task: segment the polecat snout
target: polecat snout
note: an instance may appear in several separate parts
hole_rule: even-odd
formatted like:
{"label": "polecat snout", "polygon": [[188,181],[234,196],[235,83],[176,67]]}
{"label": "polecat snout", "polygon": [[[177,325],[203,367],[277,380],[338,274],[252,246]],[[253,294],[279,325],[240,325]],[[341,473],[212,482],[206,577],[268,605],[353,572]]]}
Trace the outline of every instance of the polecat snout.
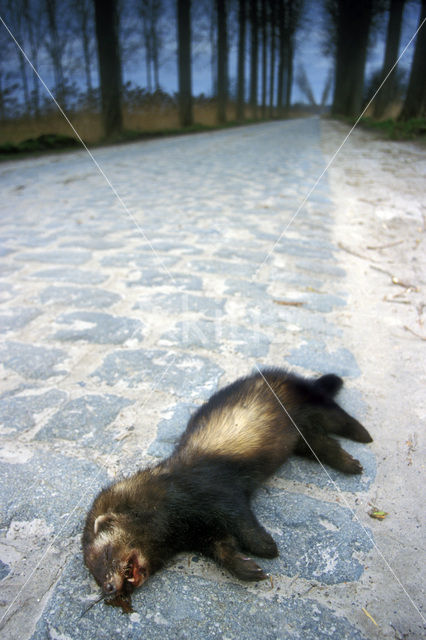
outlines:
{"label": "polecat snout", "polygon": [[252,494],[292,453],[313,457],[345,473],[360,474],[363,468],[328,434],[332,433],[363,442],[371,442],[372,438],[364,427],[337,405],[333,398],[342,386],[342,379],[332,374],[309,381],[280,369],[270,369],[236,381],[215,394],[194,413],[170,457],[155,466],[141,471],[102,490],[95,500],[87,516],[82,539],[85,563],[101,588],[106,600],[124,607],[133,589],[141,584],[175,554],[184,550],[199,552],[214,559],[242,580],[263,580],[267,575],[247,553],[269,559],[279,554],[274,540],[257,520],[249,505]]}

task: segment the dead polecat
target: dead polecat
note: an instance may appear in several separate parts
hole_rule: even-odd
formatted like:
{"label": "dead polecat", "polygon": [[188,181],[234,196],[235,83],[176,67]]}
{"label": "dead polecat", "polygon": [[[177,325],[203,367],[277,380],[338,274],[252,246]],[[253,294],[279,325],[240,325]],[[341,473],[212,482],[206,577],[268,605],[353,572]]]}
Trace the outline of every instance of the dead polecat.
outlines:
{"label": "dead polecat", "polygon": [[364,427],[337,405],[333,398],[342,386],[342,380],[332,373],[309,381],[280,369],[270,369],[238,380],[215,394],[194,413],[170,457],[155,466],[141,471],[102,490],[95,500],[87,516],[82,540],[85,563],[101,588],[106,600],[124,607],[133,589],[141,584],[175,554],[185,550],[199,552],[214,559],[242,580],[263,580],[267,575],[247,553],[269,559],[279,554],[274,540],[257,520],[250,506],[251,494],[293,453],[313,457],[345,473],[360,474],[363,468],[328,434],[332,433],[363,442],[371,442],[372,438]]}

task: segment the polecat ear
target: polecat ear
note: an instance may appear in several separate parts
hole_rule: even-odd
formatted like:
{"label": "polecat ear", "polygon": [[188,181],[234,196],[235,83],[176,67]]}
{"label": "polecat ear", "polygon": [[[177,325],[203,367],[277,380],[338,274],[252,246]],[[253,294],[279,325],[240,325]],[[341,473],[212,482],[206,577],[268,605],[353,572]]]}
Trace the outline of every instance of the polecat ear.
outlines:
{"label": "polecat ear", "polygon": [[94,523],[94,534],[96,535],[101,529],[106,527],[112,525],[117,518],[116,514],[112,512],[108,512],[97,517]]}

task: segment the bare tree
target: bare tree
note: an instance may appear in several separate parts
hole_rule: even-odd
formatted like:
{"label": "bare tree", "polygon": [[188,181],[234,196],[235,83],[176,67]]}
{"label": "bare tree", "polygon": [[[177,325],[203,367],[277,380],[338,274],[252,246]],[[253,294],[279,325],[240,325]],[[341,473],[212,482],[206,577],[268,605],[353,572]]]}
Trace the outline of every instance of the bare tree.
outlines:
{"label": "bare tree", "polygon": [[302,64],[300,64],[296,76],[296,83],[299,89],[308,101],[309,105],[315,107],[317,106],[313,92],[312,87],[307,76],[305,69]]}
{"label": "bare tree", "polygon": [[148,91],[152,91],[153,83],[156,90],[160,89],[159,75],[160,57],[160,52],[162,44],[162,38],[160,30],[160,19],[164,8],[161,0],[139,0],[138,5],[138,10],[142,25],[143,40],[145,52],[145,59]]}
{"label": "bare tree", "polygon": [[270,64],[269,77],[269,117],[272,119],[274,107],[274,92],[275,88],[274,84],[275,74],[276,42],[276,4],[275,0],[269,0],[269,13],[270,35],[270,56],[269,60]]}
{"label": "bare tree", "polygon": [[236,114],[237,121],[241,121],[244,119],[245,89],[245,63],[246,29],[246,0],[239,0],[239,5],[238,22],[239,26],[238,47],[237,87]]}
{"label": "bare tree", "polygon": [[251,116],[256,119],[257,118],[258,90],[258,0],[250,0],[250,15],[251,37],[250,64],[250,100]]}
{"label": "bare tree", "polygon": [[[7,0],[7,1],[3,9],[6,22],[11,29],[20,45],[25,48],[25,29],[24,8],[24,4],[23,0]],[[24,99],[24,107],[26,114],[30,114],[31,108],[30,93],[29,88],[27,63],[23,54],[19,49],[15,49],[18,58],[19,68],[19,74],[21,82],[21,86]]]}
{"label": "bare tree", "polygon": [[326,0],[325,6],[330,20],[330,35],[333,45],[335,61],[335,74],[332,113],[352,117],[357,116],[361,109],[363,97],[365,68],[369,35],[373,14],[373,0],[364,0],[360,2],[353,2],[353,0]]}
{"label": "bare tree", "polygon": [[45,5],[47,16],[47,24],[49,37],[46,41],[45,45],[51,59],[54,73],[54,81],[56,98],[60,104],[65,105],[65,79],[63,67],[63,58],[66,41],[65,34],[59,33],[58,24],[58,8],[56,0],[45,0]]}
{"label": "bare tree", "polygon": [[399,119],[403,121],[413,118],[425,117],[426,113],[426,0],[422,0],[420,17],[419,22],[419,31],[417,35],[414,53],[411,67],[408,87],[404,104]]}
{"label": "bare tree", "polygon": [[179,89],[178,93],[179,113],[181,126],[189,126],[193,124],[192,90],[191,71],[191,0],[177,0],[178,60],[178,75]]}
{"label": "bare tree", "polygon": [[331,91],[333,80],[333,73],[331,69],[330,69],[327,75],[323,90],[322,92],[320,104],[320,108],[321,112],[324,110],[328,102]]}
{"label": "bare tree", "polygon": [[[402,18],[405,0],[390,0],[389,7],[389,17],[384,60],[380,80],[380,84],[384,80],[391,70],[397,60],[400,41]],[[396,74],[392,73],[387,79],[376,98],[374,105],[374,117],[378,118],[382,117],[393,96]]]}
{"label": "bare tree", "polygon": [[91,34],[94,26],[93,21],[93,5],[91,0],[73,0],[73,8],[76,19],[76,35],[81,41],[86,82],[86,86],[89,96],[93,94],[92,73],[92,57],[93,59],[92,39]]}
{"label": "bare tree", "polygon": [[216,0],[218,44],[217,48],[218,54],[217,91],[218,115],[218,122],[222,123],[226,122],[226,111],[228,91],[228,76],[227,61],[228,55],[227,32],[227,25],[226,0]]}
{"label": "bare tree", "polygon": [[116,0],[94,0],[96,33],[98,49],[99,73],[100,80],[103,123],[105,137],[110,138],[118,135],[122,132],[123,124],[121,102],[122,81],[118,31],[118,20]]}
{"label": "bare tree", "polygon": [[[42,13],[42,5],[38,2],[30,2],[30,0],[24,0],[23,5],[23,17],[25,24],[25,30],[27,34],[29,46],[29,51],[32,63],[37,70],[39,66],[39,59],[40,43],[42,39],[42,30],[43,26]],[[38,78],[35,73],[32,73],[32,89],[31,94],[32,112],[35,117],[38,117],[40,113],[40,83]]]}

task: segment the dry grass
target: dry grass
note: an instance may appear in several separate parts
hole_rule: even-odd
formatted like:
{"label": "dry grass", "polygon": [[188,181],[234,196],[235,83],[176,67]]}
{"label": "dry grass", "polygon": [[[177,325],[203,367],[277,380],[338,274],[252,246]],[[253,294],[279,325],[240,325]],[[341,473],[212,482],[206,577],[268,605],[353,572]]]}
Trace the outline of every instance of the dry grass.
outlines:
{"label": "dry grass", "polygon": [[[9,143],[17,144],[29,138],[36,138],[44,134],[56,134],[76,137],[67,122],[60,113],[54,113],[36,119],[22,118],[2,124],[0,131],[0,144]],[[124,129],[136,132],[152,132],[168,130],[175,130],[180,128],[177,109],[173,106],[166,105],[159,107],[145,108],[144,110],[132,111],[125,108],[123,111]],[[95,144],[102,139],[102,126],[100,114],[88,111],[70,115],[70,120],[76,130],[84,141],[89,144]],[[212,104],[194,105],[194,123],[214,127],[217,123],[217,112],[216,105]],[[228,120],[233,120],[235,116],[235,108],[232,104],[228,107],[227,114]]]}

